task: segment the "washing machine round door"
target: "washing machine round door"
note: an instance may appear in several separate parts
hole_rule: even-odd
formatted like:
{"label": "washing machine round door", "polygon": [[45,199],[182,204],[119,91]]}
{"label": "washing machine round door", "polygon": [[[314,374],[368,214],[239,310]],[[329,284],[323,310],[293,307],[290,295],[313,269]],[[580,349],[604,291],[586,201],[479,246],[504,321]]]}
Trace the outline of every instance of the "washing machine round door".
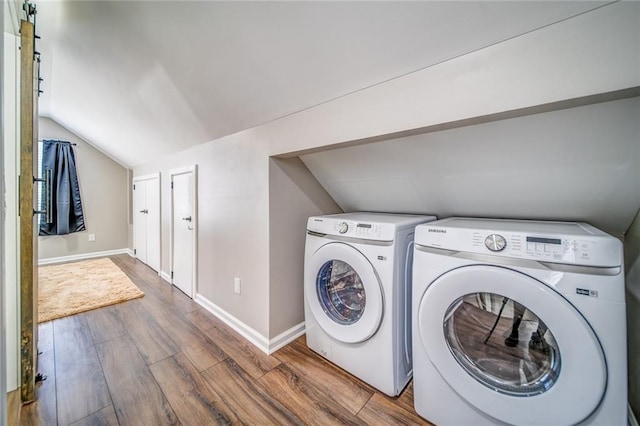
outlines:
{"label": "washing machine round door", "polygon": [[383,300],[381,284],[373,266],[363,254],[353,247],[343,243],[330,243],[323,246],[314,253],[308,262],[305,274],[305,292],[308,305],[320,327],[333,338],[344,343],[359,343],[368,339],[378,330],[383,314]]}
{"label": "washing machine round door", "polygon": [[428,357],[445,381],[463,398],[479,410],[501,421],[512,424],[534,424],[573,425],[585,419],[598,407],[604,395],[607,379],[607,370],[602,348],[595,334],[583,316],[560,294],[536,279],[517,271],[497,266],[474,265],[455,269],[437,278],[427,289],[420,300],[417,317],[421,343]]}

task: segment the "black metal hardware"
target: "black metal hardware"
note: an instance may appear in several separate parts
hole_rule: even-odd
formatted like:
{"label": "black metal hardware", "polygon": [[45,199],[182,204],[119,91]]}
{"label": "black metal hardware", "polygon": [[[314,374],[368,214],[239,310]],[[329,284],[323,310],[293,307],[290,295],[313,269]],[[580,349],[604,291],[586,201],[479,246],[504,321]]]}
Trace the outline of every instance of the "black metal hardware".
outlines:
{"label": "black metal hardware", "polygon": [[48,224],[53,223],[53,208],[52,185],[52,169],[45,169],[44,172],[45,178],[39,178],[33,177],[33,182],[39,182],[44,183],[44,207],[40,210],[34,210],[34,214],[40,214],[44,215],[44,222]]}

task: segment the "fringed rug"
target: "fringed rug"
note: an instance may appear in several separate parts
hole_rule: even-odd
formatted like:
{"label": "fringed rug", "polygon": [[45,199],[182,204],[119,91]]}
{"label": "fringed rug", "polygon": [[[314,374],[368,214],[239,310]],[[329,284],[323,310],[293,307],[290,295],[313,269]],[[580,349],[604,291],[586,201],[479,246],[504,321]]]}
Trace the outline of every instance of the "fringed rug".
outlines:
{"label": "fringed rug", "polygon": [[133,283],[121,269],[108,258],[101,258],[77,262],[39,267],[38,290],[38,322],[40,323],[110,305],[145,296],[143,292],[137,287]]}

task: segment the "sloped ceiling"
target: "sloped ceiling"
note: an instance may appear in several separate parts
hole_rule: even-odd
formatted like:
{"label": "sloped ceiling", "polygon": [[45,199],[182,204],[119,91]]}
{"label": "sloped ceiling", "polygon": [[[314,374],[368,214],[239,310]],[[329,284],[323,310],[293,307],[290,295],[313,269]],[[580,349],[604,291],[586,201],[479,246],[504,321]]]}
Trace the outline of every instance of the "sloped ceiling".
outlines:
{"label": "sloped ceiling", "polygon": [[54,119],[124,165],[130,167],[279,118],[332,99],[539,28],[598,7],[607,2],[430,2],[210,2],[164,1],[42,1],[38,3],[37,31],[41,38],[37,46],[42,55],[43,94],[40,101],[40,114]]}

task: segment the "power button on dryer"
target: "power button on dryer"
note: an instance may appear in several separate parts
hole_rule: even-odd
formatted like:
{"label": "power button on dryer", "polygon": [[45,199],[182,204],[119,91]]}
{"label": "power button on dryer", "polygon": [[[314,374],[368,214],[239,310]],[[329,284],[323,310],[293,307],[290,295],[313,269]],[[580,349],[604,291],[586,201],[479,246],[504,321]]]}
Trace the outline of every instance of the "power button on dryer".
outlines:
{"label": "power button on dryer", "polygon": [[337,229],[340,234],[343,234],[347,232],[348,230],[348,224],[345,222],[340,222],[342,223],[338,224]]}

